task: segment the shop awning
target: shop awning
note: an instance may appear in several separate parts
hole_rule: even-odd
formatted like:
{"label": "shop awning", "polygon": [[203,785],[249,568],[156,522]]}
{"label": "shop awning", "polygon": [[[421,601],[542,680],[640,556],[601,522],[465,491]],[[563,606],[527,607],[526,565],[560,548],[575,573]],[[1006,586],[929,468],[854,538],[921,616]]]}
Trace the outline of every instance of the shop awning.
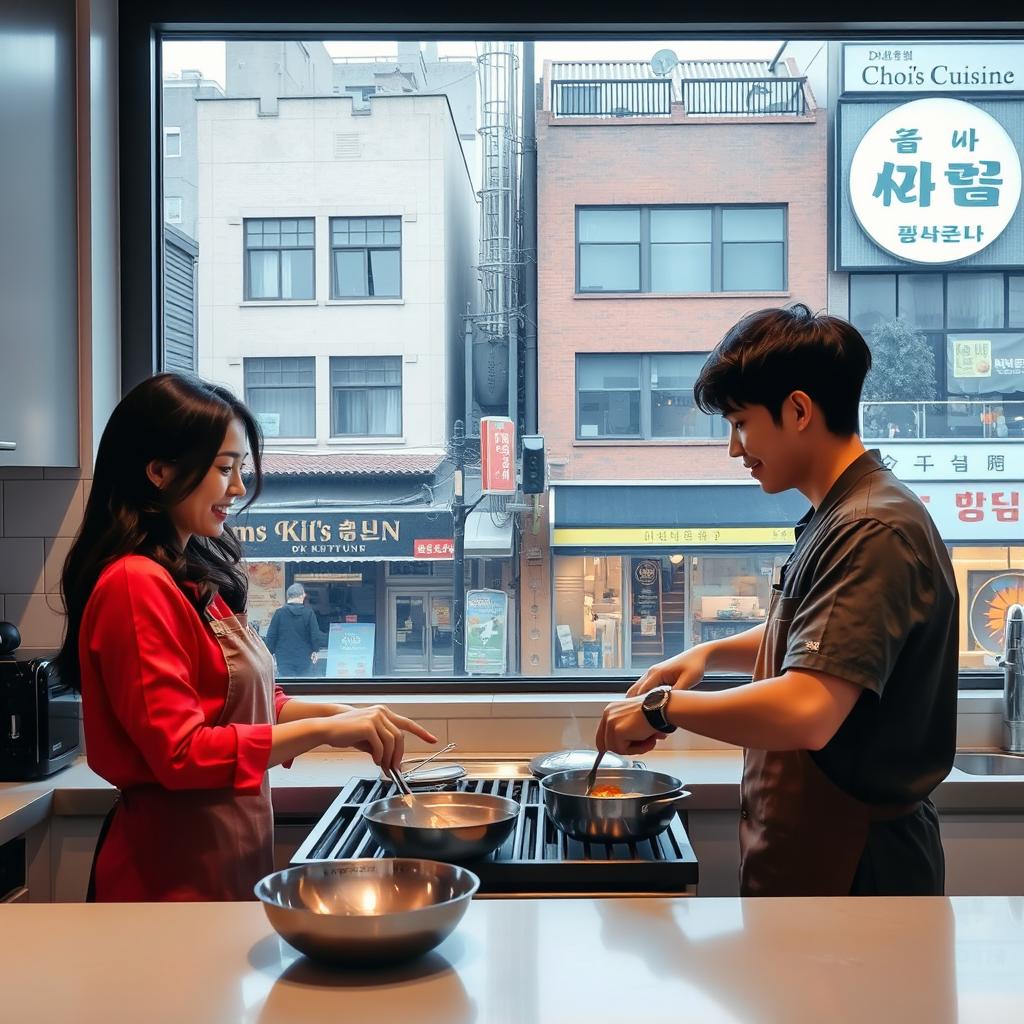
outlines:
{"label": "shop awning", "polygon": [[482,504],[470,512],[466,519],[465,528],[465,557],[511,557],[513,550],[513,517],[508,515],[505,522],[499,525],[495,523],[489,508]]}
{"label": "shop awning", "polygon": [[595,549],[645,550],[687,547],[787,546],[793,543],[793,524],[807,511],[808,503],[797,491],[768,496],[754,483],[703,483],[697,484],[553,485],[551,542],[554,547],[582,552]]}

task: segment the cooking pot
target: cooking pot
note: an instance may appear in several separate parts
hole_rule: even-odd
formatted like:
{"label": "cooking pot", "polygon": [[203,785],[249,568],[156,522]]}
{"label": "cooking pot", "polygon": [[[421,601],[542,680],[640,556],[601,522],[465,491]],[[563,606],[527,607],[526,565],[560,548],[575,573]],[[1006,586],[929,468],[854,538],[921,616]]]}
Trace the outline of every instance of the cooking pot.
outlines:
{"label": "cooking pot", "polygon": [[554,773],[541,780],[545,809],[556,827],[575,839],[591,842],[627,842],[651,838],[658,835],[668,827],[680,806],[690,795],[675,777],[648,769],[600,769],[597,778],[596,786],[616,786],[624,792],[622,797],[585,796],[588,770],[576,769]]}
{"label": "cooking pot", "polygon": [[418,793],[411,797],[393,796],[374,801],[362,808],[368,829],[378,843],[397,856],[426,858],[446,862],[461,863],[482,858],[498,848],[511,834],[520,811],[518,801],[491,794],[458,791]]}

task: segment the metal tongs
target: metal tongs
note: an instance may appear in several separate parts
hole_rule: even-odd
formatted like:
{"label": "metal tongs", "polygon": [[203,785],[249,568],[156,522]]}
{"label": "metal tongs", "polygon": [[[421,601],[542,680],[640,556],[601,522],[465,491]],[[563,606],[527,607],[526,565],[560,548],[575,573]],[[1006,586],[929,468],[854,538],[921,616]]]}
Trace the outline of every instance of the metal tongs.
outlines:
{"label": "metal tongs", "polygon": [[449,742],[447,745],[433,753],[417,763],[407,770],[401,773],[406,780],[410,779],[419,774],[425,765],[441,755],[450,751],[456,747],[456,742]]}

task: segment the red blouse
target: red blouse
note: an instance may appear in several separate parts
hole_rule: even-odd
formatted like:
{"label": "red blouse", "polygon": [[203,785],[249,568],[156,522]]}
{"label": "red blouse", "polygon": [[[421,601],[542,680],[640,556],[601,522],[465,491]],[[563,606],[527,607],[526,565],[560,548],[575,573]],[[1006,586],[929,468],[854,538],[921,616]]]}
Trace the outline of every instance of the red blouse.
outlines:
{"label": "red blouse", "polygon": [[[79,641],[86,754],[90,768],[119,789],[156,783],[170,790],[232,788],[241,793],[257,793],[268,767],[272,724],[215,724],[223,708],[228,688],[228,671],[224,656],[211,631],[164,568],[145,556],[133,555],[116,560],[101,575],[85,607]],[[217,619],[233,614],[219,594],[209,608]],[[275,686],[275,716],[289,698]]]}

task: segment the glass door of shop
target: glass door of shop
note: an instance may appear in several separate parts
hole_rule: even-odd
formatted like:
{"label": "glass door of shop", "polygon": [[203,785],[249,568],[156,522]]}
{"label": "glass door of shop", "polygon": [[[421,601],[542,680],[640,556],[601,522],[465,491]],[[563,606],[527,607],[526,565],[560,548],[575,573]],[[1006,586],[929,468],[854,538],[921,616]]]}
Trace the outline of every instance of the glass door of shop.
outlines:
{"label": "glass door of shop", "polygon": [[389,658],[392,672],[404,674],[450,674],[453,668],[452,610],[452,597],[450,591],[417,590],[413,591],[392,591],[389,595]]}

